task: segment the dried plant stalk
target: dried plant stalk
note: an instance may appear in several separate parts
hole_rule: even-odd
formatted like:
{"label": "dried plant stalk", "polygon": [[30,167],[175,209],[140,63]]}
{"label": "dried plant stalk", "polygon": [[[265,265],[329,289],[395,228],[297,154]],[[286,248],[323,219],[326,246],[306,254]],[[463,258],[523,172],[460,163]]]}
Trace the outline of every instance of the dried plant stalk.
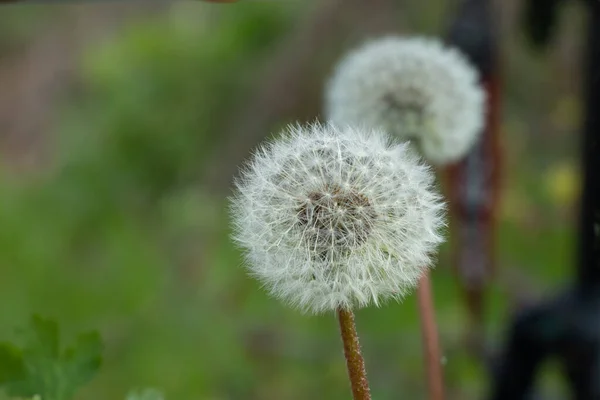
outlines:
{"label": "dried plant stalk", "polygon": [[444,391],[443,376],[441,364],[441,354],[433,304],[430,278],[427,272],[421,278],[417,289],[418,303],[421,320],[421,327],[423,343],[424,356],[427,372],[427,379],[429,394],[431,400],[444,400]]}
{"label": "dried plant stalk", "polygon": [[341,308],[338,311],[338,317],[347,365],[354,400],[371,400],[370,391],[365,368],[364,360],[361,353],[359,341],[355,326],[354,317],[352,311]]}

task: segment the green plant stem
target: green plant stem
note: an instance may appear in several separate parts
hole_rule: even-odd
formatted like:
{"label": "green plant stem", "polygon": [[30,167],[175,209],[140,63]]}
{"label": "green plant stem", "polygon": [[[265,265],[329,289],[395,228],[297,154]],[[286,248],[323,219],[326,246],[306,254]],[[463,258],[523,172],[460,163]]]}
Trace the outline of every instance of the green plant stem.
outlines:
{"label": "green plant stem", "polygon": [[365,368],[364,360],[361,353],[359,341],[355,325],[353,312],[342,308],[337,310],[341,334],[348,371],[350,381],[354,400],[371,400],[370,391]]}

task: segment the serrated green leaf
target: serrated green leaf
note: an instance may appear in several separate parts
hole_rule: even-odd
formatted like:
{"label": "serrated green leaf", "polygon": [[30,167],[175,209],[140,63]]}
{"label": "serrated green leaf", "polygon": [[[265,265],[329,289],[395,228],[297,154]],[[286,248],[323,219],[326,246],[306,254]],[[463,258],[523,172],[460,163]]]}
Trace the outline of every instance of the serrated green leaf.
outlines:
{"label": "serrated green leaf", "polygon": [[[54,321],[46,319],[36,315],[32,317],[29,327],[21,330],[25,345],[20,349],[10,344],[0,345],[0,363],[5,357],[11,367],[5,368],[8,372],[5,379],[0,381],[9,396],[30,398],[38,395],[44,400],[70,400],[74,395],[79,387],[88,382],[98,370],[101,363],[102,343],[98,332],[90,332],[79,335],[75,344],[61,353],[60,349],[58,324]],[[0,378],[2,373],[3,369],[0,369]]]}

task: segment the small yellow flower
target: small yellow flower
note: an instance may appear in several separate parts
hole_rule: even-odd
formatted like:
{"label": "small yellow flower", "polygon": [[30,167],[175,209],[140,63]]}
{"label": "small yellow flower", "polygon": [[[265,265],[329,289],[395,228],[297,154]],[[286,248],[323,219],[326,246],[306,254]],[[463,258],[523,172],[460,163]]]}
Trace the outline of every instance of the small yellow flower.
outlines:
{"label": "small yellow flower", "polygon": [[580,191],[580,181],[578,168],[569,162],[563,162],[551,167],[545,174],[545,182],[546,192],[554,204],[561,206],[570,206],[578,198]]}

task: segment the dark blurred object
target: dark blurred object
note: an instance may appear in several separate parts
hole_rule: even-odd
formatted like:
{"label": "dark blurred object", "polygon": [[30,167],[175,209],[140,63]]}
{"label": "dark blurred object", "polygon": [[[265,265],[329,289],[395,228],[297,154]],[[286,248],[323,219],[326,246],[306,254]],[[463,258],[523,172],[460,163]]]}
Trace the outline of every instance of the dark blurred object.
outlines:
{"label": "dark blurred object", "polygon": [[492,16],[492,3],[488,0],[465,0],[460,6],[454,18],[449,30],[447,39],[449,43],[459,48],[478,69],[483,78],[491,75],[497,73],[497,54],[498,48],[497,41],[498,37],[496,24]]}
{"label": "dark blurred object", "polygon": [[547,45],[551,39],[557,22],[559,7],[565,0],[525,0],[524,27],[528,37],[534,45],[541,47]]}
{"label": "dark blurred object", "polygon": [[471,324],[467,327],[469,345],[479,352],[483,349],[483,335],[485,304],[485,294],[494,266],[495,229],[500,181],[500,162],[499,125],[500,99],[500,83],[498,61],[497,31],[493,20],[490,0],[467,0],[462,3],[449,30],[448,42],[461,50],[478,69],[482,84],[486,92],[486,122],[478,142],[467,156],[459,162],[448,167],[449,193],[453,235],[453,255],[456,272],[466,301]]}
{"label": "dark blurred object", "polygon": [[531,399],[536,375],[542,363],[551,356],[557,357],[561,362],[573,393],[573,399],[582,400],[591,400],[600,399],[600,372],[599,368],[600,336],[600,296],[588,293],[574,288],[547,302],[522,312],[513,321],[506,351],[498,368],[491,398],[495,400],[516,399]]}
{"label": "dark blurred object", "polygon": [[583,174],[583,186],[581,218],[580,225],[581,235],[579,252],[580,256],[578,274],[578,281],[580,290],[597,294],[600,287],[600,252],[598,240],[598,230],[600,223],[600,175],[600,151],[598,147],[598,136],[600,132],[600,116],[598,112],[600,108],[600,1],[596,0],[587,2],[590,17],[587,41],[587,48],[584,75],[585,117],[584,134],[582,146]]}
{"label": "dark blurred object", "polygon": [[597,140],[600,129],[600,116],[598,112],[600,105],[600,1],[588,2],[590,18],[588,32],[588,45],[585,63],[585,102],[586,112],[582,148],[583,172],[583,194],[581,208],[579,254],[575,284],[559,296],[547,302],[521,312],[512,323],[507,346],[495,374],[491,398],[495,400],[514,399],[528,399],[532,392],[535,376],[543,361],[552,356],[556,357],[562,363],[575,400],[600,400],[600,250],[599,242],[600,212],[600,151]]}

